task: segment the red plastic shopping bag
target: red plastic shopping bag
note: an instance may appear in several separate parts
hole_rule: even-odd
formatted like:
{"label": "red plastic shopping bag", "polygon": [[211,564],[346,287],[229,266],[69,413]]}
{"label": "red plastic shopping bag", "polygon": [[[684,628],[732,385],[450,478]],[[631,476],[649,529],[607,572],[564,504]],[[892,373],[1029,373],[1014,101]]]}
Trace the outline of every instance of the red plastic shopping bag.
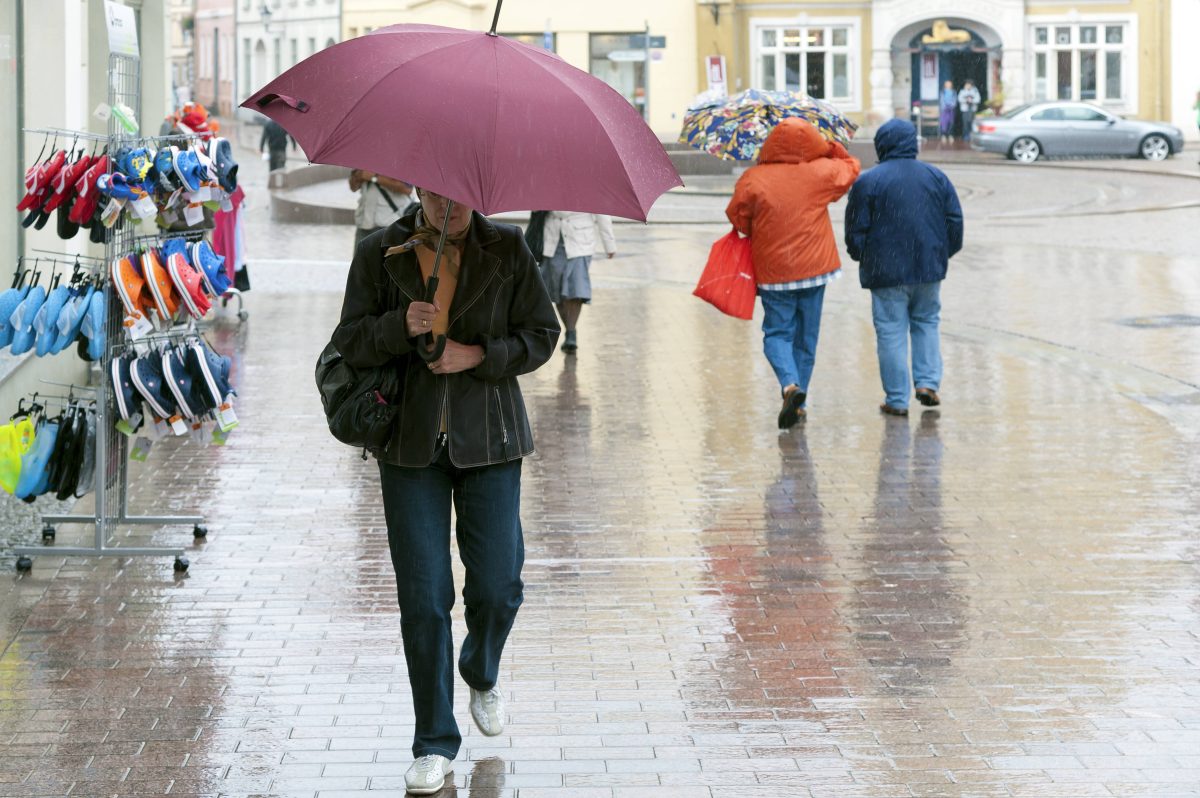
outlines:
{"label": "red plastic shopping bag", "polygon": [[756,293],[756,283],[752,261],[750,239],[742,237],[734,230],[713,244],[704,270],[693,294],[708,302],[727,315],[748,320],[753,316]]}

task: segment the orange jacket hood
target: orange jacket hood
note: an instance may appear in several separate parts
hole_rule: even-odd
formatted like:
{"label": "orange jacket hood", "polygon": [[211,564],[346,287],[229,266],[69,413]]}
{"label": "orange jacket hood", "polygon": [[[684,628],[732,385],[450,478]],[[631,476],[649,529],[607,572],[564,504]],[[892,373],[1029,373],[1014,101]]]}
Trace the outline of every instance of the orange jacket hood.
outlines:
{"label": "orange jacket hood", "polygon": [[768,136],[761,150],[759,160],[759,164],[782,163],[796,164],[809,162],[828,155],[830,151],[830,144],[809,122],[796,118],[788,118],[780,122]]}

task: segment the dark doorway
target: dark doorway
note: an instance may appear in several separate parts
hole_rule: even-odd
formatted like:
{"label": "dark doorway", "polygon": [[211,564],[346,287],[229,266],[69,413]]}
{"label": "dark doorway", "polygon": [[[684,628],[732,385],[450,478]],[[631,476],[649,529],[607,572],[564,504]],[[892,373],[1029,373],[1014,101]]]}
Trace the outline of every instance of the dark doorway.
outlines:
{"label": "dark doorway", "polygon": [[[983,39],[970,30],[971,42],[958,44],[925,44],[922,38],[932,32],[932,27],[919,32],[910,42],[911,64],[911,103],[921,107],[921,134],[927,137],[936,137],[939,132],[939,95],[946,81],[950,81],[957,93],[967,80],[973,81],[981,96],[981,109],[988,99],[988,74],[989,52]],[[957,138],[962,136],[961,119],[956,109],[952,132]]]}

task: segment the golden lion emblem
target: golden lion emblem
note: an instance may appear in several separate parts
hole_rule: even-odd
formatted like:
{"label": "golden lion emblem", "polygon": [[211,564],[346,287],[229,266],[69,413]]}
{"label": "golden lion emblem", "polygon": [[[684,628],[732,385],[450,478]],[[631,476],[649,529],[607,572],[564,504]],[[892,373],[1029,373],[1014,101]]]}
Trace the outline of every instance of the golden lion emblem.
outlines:
{"label": "golden lion emblem", "polygon": [[922,41],[926,44],[949,43],[970,43],[971,35],[968,31],[951,29],[946,20],[937,20],[933,23],[931,33],[923,36]]}

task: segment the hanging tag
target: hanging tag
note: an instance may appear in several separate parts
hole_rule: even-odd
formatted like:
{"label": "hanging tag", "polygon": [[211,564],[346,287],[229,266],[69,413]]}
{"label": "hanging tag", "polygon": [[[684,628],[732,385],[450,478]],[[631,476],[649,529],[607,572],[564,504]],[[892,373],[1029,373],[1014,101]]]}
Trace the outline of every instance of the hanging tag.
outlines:
{"label": "hanging tag", "polygon": [[203,444],[206,438],[204,426],[201,422],[193,422],[189,431],[191,440],[199,444]]}
{"label": "hanging tag", "polygon": [[175,436],[180,436],[188,434],[189,430],[188,425],[184,423],[182,416],[177,414],[171,417],[169,421],[170,427]]}
{"label": "hanging tag", "polygon": [[138,219],[143,220],[151,219],[157,215],[157,208],[149,195],[144,195],[133,202],[131,207],[132,211]]}
{"label": "hanging tag", "polygon": [[196,204],[189,204],[184,210],[184,218],[185,224],[189,227],[196,226],[204,221],[204,210],[202,205]]}
{"label": "hanging tag", "polygon": [[142,425],[143,418],[140,412],[135,412],[128,420],[120,419],[115,425],[117,430],[128,437],[132,437]]}
{"label": "hanging tag", "polygon": [[191,203],[202,203],[210,201],[212,198],[212,193],[210,187],[203,184],[195,191],[191,192],[190,199]]}
{"label": "hanging tag", "polygon": [[113,198],[104,209],[102,213],[101,220],[103,224],[106,228],[112,228],[116,223],[124,206],[124,201],[119,199]]}
{"label": "hanging tag", "polygon": [[227,401],[218,408],[216,415],[217,422],[223,432],[227,433],[233,430],[239,423],[231,402]]}
{"label": "hanging tag", "polygon": [[126,316],[123,323],[127,333],[129,340],[135,342],[139,341],[147,335],[154,331],[154,327],[145,316],[139,311],[135,311],[131,314]]}
{"label": "hanging tag", "polygon": [[215,445],[222,446],[226,445],[228,440],[228,433],[223,431],[219,428],[214,428],[212,432],[211,442]]}
{"label": "hanging tag", "polygon": [[152,442],[148,437],[140,436],[135,441],[129,455],[131,460],[141,462],[145,462],[152,446]]}
{"label": "hanging tag", "polygon": [[177,189],[173,192],[165,203],[165,207],[174,208],[179,205],[184,193],[183,187]]}
{"label": "hanging tag", "polygon": [[170,228],[180,221],[180,217],[177,211],[173,209],[166,209],[162,214],[162,224],[160,225],[166,228]]}
{"label": "hanging tag", "polygon": [[93,116],[99,120],[106,123],[108,122],[112,115],[111,107],[105,103],[100,103],[93,112]]}
{"label": "hanging tag", "polygon": [[168,428],[166,422],[156,416],[153,416],[153,425],[147,429],[147,430],[155,440],[160,439],[166,436],[168,432]]}
{"label": "hanging tag", "polygon": [[220,204],[220,210],[226,213],[230,213],[235,209],[229,195],[226,193],[222,193]]}

